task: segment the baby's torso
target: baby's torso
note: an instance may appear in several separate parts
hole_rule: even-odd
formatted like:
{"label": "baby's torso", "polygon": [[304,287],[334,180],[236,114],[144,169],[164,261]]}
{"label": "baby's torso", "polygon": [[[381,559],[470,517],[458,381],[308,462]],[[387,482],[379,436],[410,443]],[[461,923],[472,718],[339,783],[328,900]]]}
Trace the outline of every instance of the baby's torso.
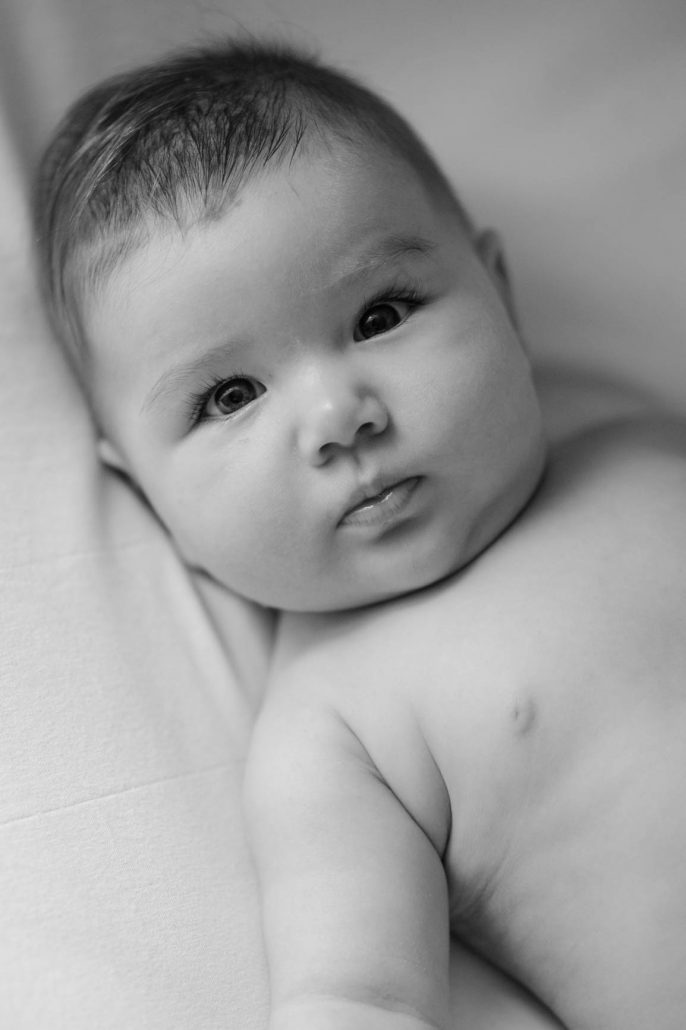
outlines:
{"label": "baby's torso", "polygon": [[[332,671],[324,694],[351,726],[393,791],[435,841],[445,840],[453,931],[523,981],[572,1028],[682,1027],[686,1018],[686,593],[686,436],[670,429],[617,427],[579,438],[557,452],[540,493],[516,525],[460,575],[431,590],[361,613],[300,623],[296,635],[317,664]],[[446,826],[440,795],[449,797],[450,825]]]}

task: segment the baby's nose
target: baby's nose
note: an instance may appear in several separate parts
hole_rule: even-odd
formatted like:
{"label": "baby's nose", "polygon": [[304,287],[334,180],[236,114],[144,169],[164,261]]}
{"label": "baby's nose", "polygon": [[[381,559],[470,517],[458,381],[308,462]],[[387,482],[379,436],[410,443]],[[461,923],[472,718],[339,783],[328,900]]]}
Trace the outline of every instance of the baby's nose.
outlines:
{"label": "baby's nose", "polygon": [[308,463],[317,466],[326,464],[338,454],[355,449],[366,439],[383,433],[389,422],[388,411],[375,390],[349,381],[339,374],[331,374],[325,377],[319,376],[302,398],[298,432],[298,443],[301,454]]}

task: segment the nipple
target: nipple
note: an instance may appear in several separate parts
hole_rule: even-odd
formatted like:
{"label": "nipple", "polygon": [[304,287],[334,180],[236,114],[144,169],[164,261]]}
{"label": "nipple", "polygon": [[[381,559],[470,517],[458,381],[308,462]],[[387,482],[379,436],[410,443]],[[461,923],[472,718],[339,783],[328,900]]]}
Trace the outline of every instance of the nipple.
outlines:
{"label": "nipple", "polygon": [[538,714],[536,704],[532,698],[526,696],[521,698],[516,699],[511,712],[511,718],[515,735],[523,737],[529,734],[536,723]]}

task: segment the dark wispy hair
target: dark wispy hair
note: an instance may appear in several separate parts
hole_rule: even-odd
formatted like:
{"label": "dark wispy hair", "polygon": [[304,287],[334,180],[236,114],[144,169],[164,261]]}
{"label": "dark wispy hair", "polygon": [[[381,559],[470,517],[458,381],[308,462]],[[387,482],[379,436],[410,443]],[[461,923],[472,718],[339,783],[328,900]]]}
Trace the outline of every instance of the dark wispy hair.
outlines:
{"label": "dark wispy hair", "polygon": [[44,292],[57,331],[78,369],[88,351],[79,318],[79,302],[159,221],[172,220],[181,227],[218,216],[244,183],[267,164],[289,161],[309,140],[385,146],[408,162],[431,190],[452,206],[468,228],[469,218],[439,166],[409,124],[383,99],[344,73],[329,68],[314,57],[280,44],[232,41],[181,51],[157,62],[108,79],[84,95],[67,111],[38,167],[34,196],[35,228]]}

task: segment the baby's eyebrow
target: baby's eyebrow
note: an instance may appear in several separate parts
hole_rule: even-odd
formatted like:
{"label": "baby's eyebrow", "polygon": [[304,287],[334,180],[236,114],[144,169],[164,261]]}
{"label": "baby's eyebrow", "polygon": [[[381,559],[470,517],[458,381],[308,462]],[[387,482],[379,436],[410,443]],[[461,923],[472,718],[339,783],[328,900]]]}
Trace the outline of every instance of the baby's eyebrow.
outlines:
{"label": "baby's eyebrow", "polygon": [[349,258],[341,261],[337,269],[341,279],[351,278],[363,274],[388,262],[412,255],[429,256],[437,249],[437,244],[426,238],[418,235],[409,235],[391,234],[374,241],[371,246]]}
{"label": "baby's eyebrow", "polygon": [[225,357],[232,344],[225,342],[211,348],[198,356],[177,364],[162,373],[147,393],[140,406],[140,413],[143,414],[164,401],[166,397],[173,394],[190,380],[194,379],[205,369],[211,368],[219,359]]}

